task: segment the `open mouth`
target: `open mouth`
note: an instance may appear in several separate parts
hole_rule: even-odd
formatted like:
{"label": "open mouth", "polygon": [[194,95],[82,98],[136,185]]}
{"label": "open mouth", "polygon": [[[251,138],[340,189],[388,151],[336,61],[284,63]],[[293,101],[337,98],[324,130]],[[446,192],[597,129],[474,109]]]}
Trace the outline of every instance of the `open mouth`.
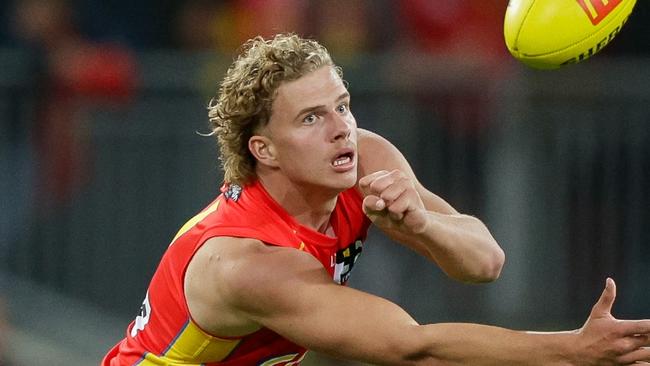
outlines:
{"label": "open mouth", "polygon": [[333,167],[339,167],[347,165],[352,163],[354,158],[354,154],[351,150],[350,152],[346,152],[337,156],[332,162]]}

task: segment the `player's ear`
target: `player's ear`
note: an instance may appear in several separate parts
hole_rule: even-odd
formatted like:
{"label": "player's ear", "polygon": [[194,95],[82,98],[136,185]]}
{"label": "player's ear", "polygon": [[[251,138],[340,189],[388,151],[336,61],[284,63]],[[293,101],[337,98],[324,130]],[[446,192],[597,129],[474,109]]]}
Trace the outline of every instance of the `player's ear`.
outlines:
{"label": "player's ear", "polygon": [[248,142],[248,146],[249,150],[259,163],[265,165],[273,167],[277,167],[277,163],[276,156],[274,146],[272,142],[268,137],[261,135],[253,135]]}

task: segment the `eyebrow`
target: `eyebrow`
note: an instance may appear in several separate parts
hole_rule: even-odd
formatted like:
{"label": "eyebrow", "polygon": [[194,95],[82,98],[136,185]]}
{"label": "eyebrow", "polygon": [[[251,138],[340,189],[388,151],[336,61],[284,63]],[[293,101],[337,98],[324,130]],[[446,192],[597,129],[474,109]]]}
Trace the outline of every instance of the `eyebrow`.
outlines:
{"label": "eyebrow", "polygon": [[[299,119],[298,118],[306,113],[315,111],[319,109],[321,109],[325,107],[325,105],[315,105],[317,106],[313,106],[304,108],[297,113],[295,119]],[[350,97],[349,91],[348,93],[347,91],[343,93],[334,101],[337,102]]]}

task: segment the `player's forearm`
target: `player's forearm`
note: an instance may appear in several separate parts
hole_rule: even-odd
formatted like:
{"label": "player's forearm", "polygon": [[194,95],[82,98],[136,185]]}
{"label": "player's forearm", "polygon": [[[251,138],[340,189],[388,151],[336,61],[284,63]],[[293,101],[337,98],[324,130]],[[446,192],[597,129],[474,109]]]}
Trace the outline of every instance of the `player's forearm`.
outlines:
{"label": "player's forearm", "polygon": [[429,212],[427,225],[421,234],[402,238],[402,242],[415,248],[423,254],[436,262],[444,272],[451,277],[464,282],[483,282],[492,281],[498,278],[505,259],[504,253],[483,223],[474,217],[460,214],[442,214],[434,212]]}
{"label": "player's forearm", "polygon": [[443,323],[422,326],[424,337],[430,341],[430,347],[426,359],[422,364],[453,366],[455,365],[492,366],[512,365],[543,366],[566,366],[575,364],[576,359],[573,348],[577,336],[575,332],[565,332],[547,333],[515,331],[497,327],[474,324]]}

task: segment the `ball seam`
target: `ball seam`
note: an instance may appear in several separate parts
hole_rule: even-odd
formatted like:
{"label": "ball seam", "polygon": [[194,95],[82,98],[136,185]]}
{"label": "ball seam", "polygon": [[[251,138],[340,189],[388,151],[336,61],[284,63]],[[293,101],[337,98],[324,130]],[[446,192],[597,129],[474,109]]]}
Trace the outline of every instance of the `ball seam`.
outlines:
{"label": "ball seam", "polygon": [[514,41],[515,49],[517,53],[521,54],[517,46],[518,44],[520,35],[526,23],[526,20],[532,9],[536,1],[537,0],[533,0],[530,4],[530,5],[526,11],[526,12],[520,23],[521,25],[517,31],[517,33]]}

